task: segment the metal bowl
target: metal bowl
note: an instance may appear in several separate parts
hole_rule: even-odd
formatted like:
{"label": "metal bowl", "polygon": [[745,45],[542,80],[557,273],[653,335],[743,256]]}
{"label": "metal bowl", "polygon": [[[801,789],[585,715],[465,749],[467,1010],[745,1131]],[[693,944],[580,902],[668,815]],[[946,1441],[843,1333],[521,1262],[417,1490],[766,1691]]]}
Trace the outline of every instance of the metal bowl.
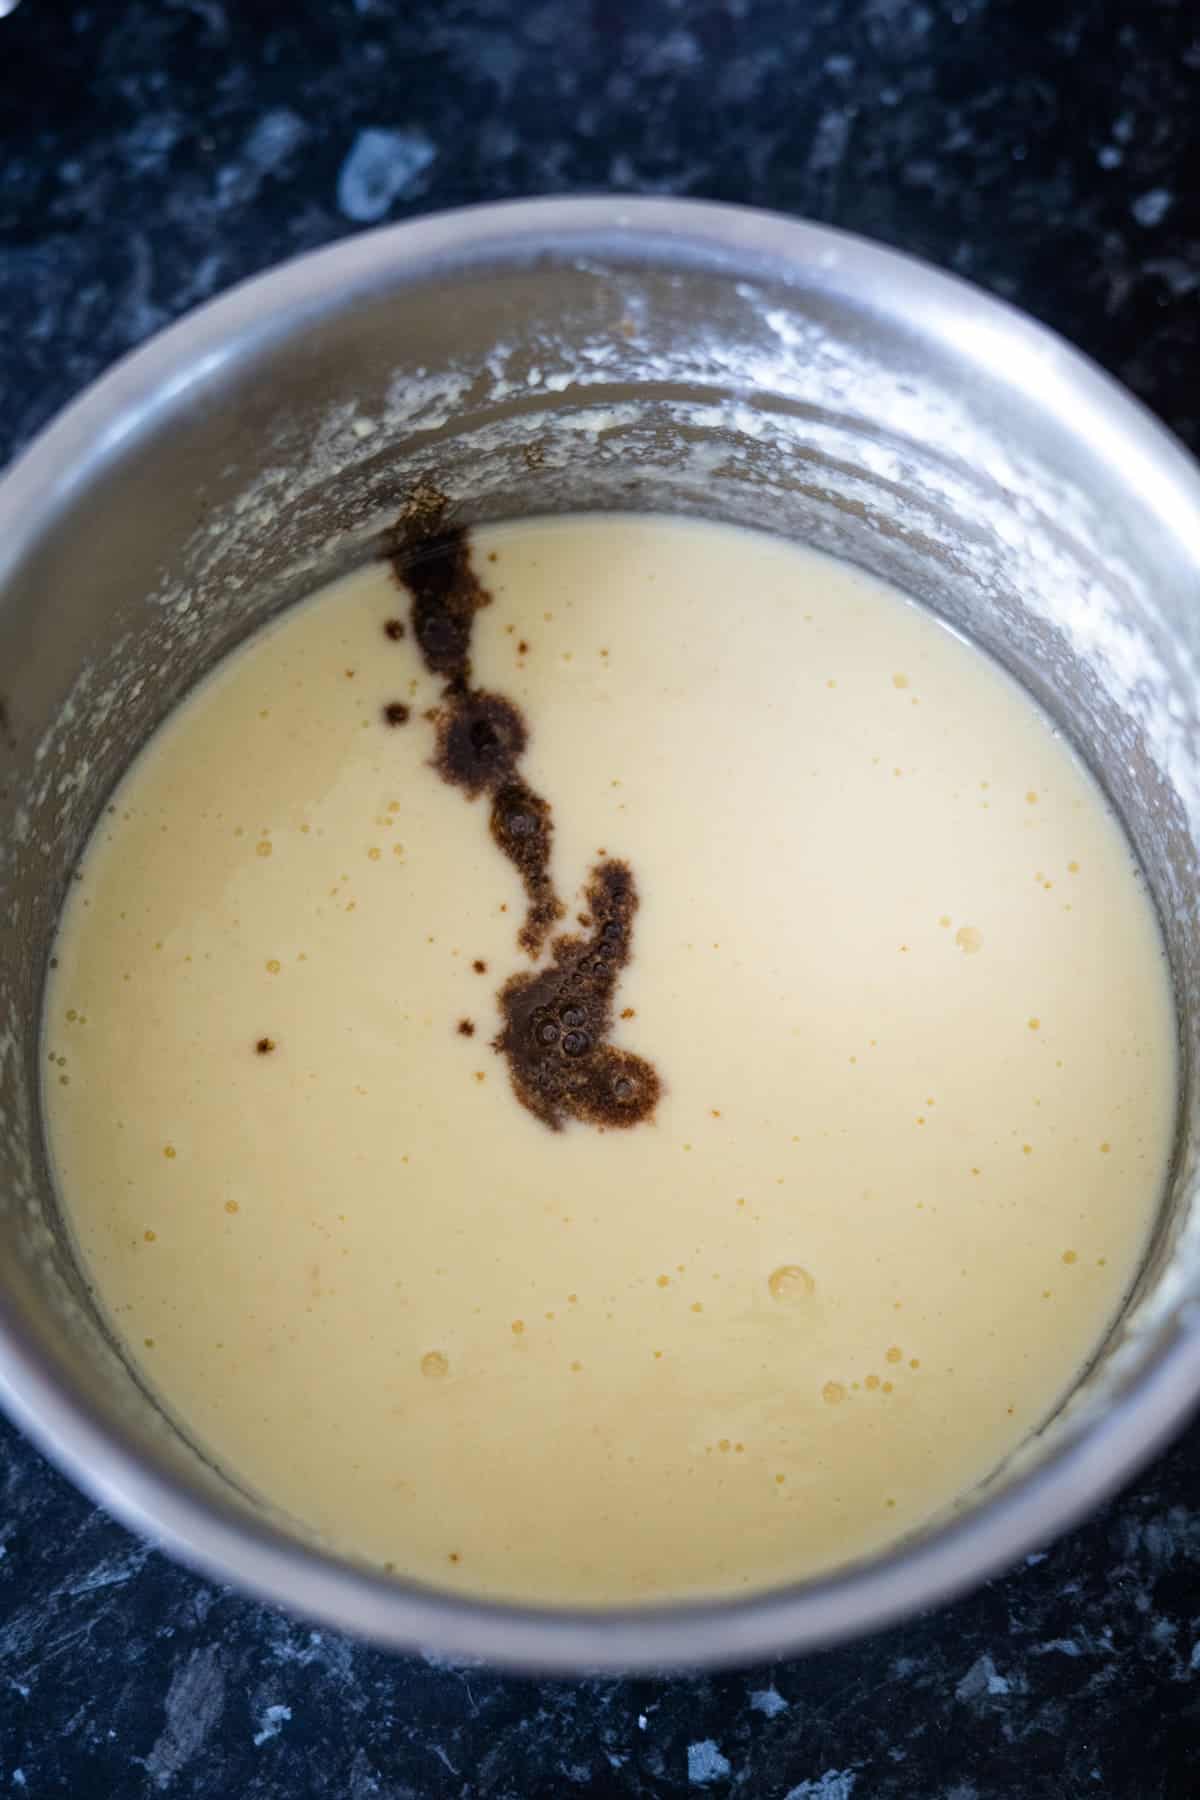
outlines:
{"label": "metal bowl", "polygon": [[[0,1384],[11,1414],[96,1499],[209,1575],[375,1641],[558,1671],[734,1663],[828,1643],[945,1599],[1063,1529],[1122,1481],[1178,1427],[1200,1393],[1200,1227],[1195,1218],[1198,992],[1200,475],[1170,437],[1102,374],[1046,331],[957,281],[859,239],[759,213],[672,201],[518,203],[436,217],[346,241],[233,290],[118,365],[47,430],[0,484]],[[403,503],[425,479],[451,496],[464,522],[581,508],[664,509],[763,526],[842,555],[912,593],[1010,667],[1080,750],[1124,819],[1158,906],[1174,972],[1182,1051],[1179,1132],[1170,1188],[1145,1265],[1097,1361],[1038,1433],[982,1486],[906,1542],[818,1581],[744,1599],[619,1611],[539,1610],[473,1601],[382,1576],[331,1554],[227,1479],[142,1385],[89,1293],[48,1173],[39,1100],[38,1029],[44,970],[67,881],[105,796],[168,709],[216,659],[278,608],[373,552]]]}

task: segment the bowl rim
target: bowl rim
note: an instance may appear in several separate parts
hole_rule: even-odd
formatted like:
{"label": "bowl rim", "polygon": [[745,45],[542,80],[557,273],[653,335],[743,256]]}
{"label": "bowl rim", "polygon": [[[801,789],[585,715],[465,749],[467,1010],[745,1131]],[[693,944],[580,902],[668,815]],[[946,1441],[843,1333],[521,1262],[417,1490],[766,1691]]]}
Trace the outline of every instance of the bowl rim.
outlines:
{"label": "bowl rim", "polygon": [[[371,1571],[274,1530],[142,1456],[116,1426],[95,1415],[19,1315],[0,1301],[0,1402],[38,1447],[100,1506],[210,1579],[231,1582],[261,1600],[375,1643],[544,1673],[627,1672],[737,1665],[834,1643],[952,1598],[1063,1532],[1129,1478],[1182,1424],[1200,1399],[1200,1308],[1185,1308],[1127,1392],[1027,1474],[921,1537],[809,1582],[736,1597],[607,1610],[553,1609],[465,1597]],[[758,263],[847,293],[881,281],[904,287],[905,317],[929,331],[952,329],[956,346],[981,362],[1001,344],[1014,381],[1035,386],[1045,406],[1068,402],[1073,428],[1120,465],[1123,478],[1174,535],[1189,529],[1200,542],[1200,468],[1142,405],[1067,342],[1005,303],[912,257],[833,228],[755,209],[695,201],[593,197],[510,201],[435,214],[351,236],[278,265],[198,308],[120,360],[53,419],[0,478],[0,592],[38,530],[152,414],[211,379],[226,363],[390,284],[428,281],[450,268],[606,247],[610,255],[702,257],[744,280]]]}

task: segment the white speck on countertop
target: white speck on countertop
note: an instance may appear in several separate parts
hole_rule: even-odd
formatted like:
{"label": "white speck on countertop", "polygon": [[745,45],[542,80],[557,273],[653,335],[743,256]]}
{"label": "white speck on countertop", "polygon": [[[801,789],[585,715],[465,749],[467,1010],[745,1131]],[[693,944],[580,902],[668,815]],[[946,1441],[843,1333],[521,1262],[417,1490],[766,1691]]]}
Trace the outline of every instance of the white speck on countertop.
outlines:
{"label": "white speck on countertop", "polygon": [[374,223],[384,218],[395,200],[415,192],[422,174],[436,158],[437,149],[427,135],[419,129],[401,131],[369,128],[359,132],[338,176],[337,193],[339,207],[348,218],[361,223]]}
{"label": "white speck on countertop", "polygon": [[284,1724],[291,1720],[292,1712],[289,1706],[282,1704],[267,1705],[260,1717],[259,1728],[253,1735],[254,1746],[259,1747],[279,1735]]}
{"label": "white speck on countertop", "polygon": [[855,1771],[830,1769],[824,1772],[821,1776],[803,1781],[789,1790],[783,1800],[850,1800],[857,1781],[857,1775]]}
{"label": "white speck on countertop", "polygon": [[1134,200],[1131,207],[1132,214],[1137,223],[1146,228],[1153,228],[1162,222],[1173,204],[1174,197],[1170,191],[1159,186],[1147,191]]}
{"label": "white speck on countertop", "polygon": [[999,1673],[990,1654],[984,1653],[973,1664],[955,1688],[956,1697],[961,1701],[966,1702],[979,1699],[985,1695],[993,1698],[1008,1696],[1012,1688],[1008,1679]]}
{"label": "white speck on countertop", "polygon": [[789,1704],[773,1685],[765,1689],[757,1690],[750,1693],[750,1707],[770,1719],[789,1709]]}
{"label": "white speck on countertop", "polygon": [[731,1770],[731,1763],[720,1751],[714,1740],[706,1739],[689,1745],[687,1751],[688,1785],[697,1786],[706,1786],[715,1780],[728,1775]]}
{"label": "white speck on countertop", "polygon": [[214,1647],[195,1649],[185,1662],[176,1666],[164,1703],[164,1726],[145,1761],[145,1767],[153,1786],[161,1790],[169,1787],[183,1767],[201,1751],[206,1740],[221,1718],[225,1702],[224,1677],[219,1655]]}

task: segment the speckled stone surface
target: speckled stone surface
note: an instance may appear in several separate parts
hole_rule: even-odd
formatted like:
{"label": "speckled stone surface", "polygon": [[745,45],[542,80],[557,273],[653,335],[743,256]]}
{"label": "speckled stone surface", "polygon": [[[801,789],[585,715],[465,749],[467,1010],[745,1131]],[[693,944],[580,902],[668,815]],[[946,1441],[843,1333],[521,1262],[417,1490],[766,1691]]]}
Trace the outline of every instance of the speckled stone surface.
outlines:
{"label": "speckled stone surface", "polygon": [[[190,306],[279,259],[378,220],[491,197],[603,189],[743,200],[835,222],[913,250],[1010,298],[1076,340],[1200,450],[1200,16],[1191,0],[843,0],[555,0],[515,6],[495,0],[124,0],[26,0],[0,24],[0,464],[104,365]],[[1200,1430],[1189,1436],[1086,1527],[961,1603],[856,1645],[746,1674],[697,1679],[537,1683],[368,1650],[271,1613],[174,1567],[87,1504],[9,1428],[0,1426],[0,1792],[26,1796],[328,1796],[332,1800],[551,1800],[736,1793],[748,1800],[1189,1800],[1200,1794]]]}

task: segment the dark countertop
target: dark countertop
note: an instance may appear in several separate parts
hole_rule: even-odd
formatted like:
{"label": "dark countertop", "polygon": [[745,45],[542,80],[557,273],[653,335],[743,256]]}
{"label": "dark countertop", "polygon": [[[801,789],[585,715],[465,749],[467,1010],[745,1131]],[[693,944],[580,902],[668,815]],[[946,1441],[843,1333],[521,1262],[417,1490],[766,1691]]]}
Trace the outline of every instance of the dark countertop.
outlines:
{"label": "dark countertop", "polygon": [[[379,219],[501,196],[609,189],[747,201],[838,223],[916,252],[1009,298],[1074,339],[1200,450],[1200,15],[1189,0],[675,0],[290,0],[127,0],[119,5],[27,0],[0,27],[0,464],[107,363],[188,307],[268,264]],[[341,1800],[546,1800],[737,1793],[749,1800],[1017,1800],[1200,1796],[1200,1428],[1088,1525],[967,1599],[863,1643],[750,1673],[665,1681],[530,1682],[429,1659],[400,1659],[294,1623],[177,1569],[80,1498],[15,1432],[0,1425],[0,1793],[24,1796],[329,1796]]]}

